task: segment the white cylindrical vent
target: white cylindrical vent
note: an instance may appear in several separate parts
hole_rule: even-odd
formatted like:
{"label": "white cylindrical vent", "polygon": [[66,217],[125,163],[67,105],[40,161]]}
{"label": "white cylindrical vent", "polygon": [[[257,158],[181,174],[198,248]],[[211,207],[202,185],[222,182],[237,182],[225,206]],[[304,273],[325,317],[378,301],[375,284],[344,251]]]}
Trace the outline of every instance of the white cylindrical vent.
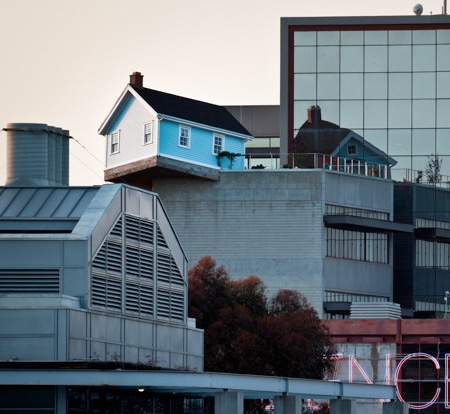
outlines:
{"label": "white cylindrical vent", "polygon": [[61,164],[62,171],[61,184],[67,186],[69,185],[69,138],[68,140],[69,135],[69,131],[67,130],[62,130],[62,132],[63,136],[61,137],[62,155],[62,166]]}
{"label": "white cylindrical vent", "polygon": [[67,156],[63,154],[63,147],[68,140],[69,136],[69,132],[61,129],[49,126],[45,124],[23,123],[9,123],[5,129],[7,133],[7,186],[41,186],[68,185],[68,180],[63,181],[63,177],[68,177],[68,172],[63,172],[63,165],[68,168],[68,160],[64,162],[64,158],[68,156],[68,141],[67,144]]}
{"label": "white cylindrical vent", "polygon": [[56,167],[55,162],[56,156],[56,144],[57,138],[56,134],[51,133],[56,129],[48,125],[48,132],[49,130],[48,139],[48,179],[50,185],[55,185],[57,181],[56,176]]}
{"label": "white cylindrical vent", "polygon": [[53,136],[49,134],[49,140],[54,140],[55,144],[55,180],[57,184],[62,185],[62,128],[54,128],[54,132]]}

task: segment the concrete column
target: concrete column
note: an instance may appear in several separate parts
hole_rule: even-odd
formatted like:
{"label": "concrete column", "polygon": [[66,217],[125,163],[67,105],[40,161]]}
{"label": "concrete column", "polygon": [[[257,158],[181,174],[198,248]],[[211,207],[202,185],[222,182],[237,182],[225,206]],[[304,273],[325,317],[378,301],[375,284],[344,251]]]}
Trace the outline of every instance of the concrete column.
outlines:
{"label": "concrete column", "polygon": [[243,414],[244,410],[243,411],[244,399],[242,393],[225,391],[215,394],[214,411],[215,414]]}
{"label": "concrete column", "polygon": [[302,401],[301,397],[287,395],[289,396],[282,396],[274,398],[274,403],[275,409],[274,414],[302,414]]}
{"label": "concrete column", "polygon": [[408,405],[409,404],[398,401],[393,401],[389,402],[384,402],[383,405],[383,414],[408,414],[409,410]]}
{"label": "concrete column", "polygon": [[356,401],[354,400],[342,399],[333,399],[331,400],[330,401],[330,414],[356,414]]}
{"label": "concrete column", "polygon": [[55,413],[60,414],[67,414],[68,410],[68,391],[67,387],[63,386],[56,386],[55,389],[56,398],[55,399],[56,405],[56,409]]}

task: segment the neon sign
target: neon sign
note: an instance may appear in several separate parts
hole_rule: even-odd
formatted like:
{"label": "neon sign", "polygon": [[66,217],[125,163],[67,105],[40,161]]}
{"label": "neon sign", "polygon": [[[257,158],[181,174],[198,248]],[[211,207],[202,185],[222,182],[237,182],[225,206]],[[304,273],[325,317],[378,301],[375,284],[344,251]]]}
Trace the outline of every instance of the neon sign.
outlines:
{"label": "neon sign", "polygon": [[[395,369],[394,375],[392,375],[392,355],[386,354],[386,371],[384,381],[386,384],[395,386],[399,401],[407,403],[411,409],[419,410],[427,408],[438,402],[439,397],[441,394],[441,388],[438,382],[443,382],[445,386],[444,398],[445,408],[450,409],[450,354],[445,354],[444,375],[444,379],[441,379],[442,371],[438,359],[427,353],[420,352],[418,353],[412,353],[405,356],[399,361]],[[411,384],[425,382],[429,382],[430,378],[424,379],[405,379],[402,374],[407,370],[408,363],[414,361],[427,361],[427,371],[429,377],[430,369],[434,374],[432,380],[436,382],[436,388],[431,390],[431,397],[426,401],[409,401],[403,389],[404,383]],[[348,356],[348,382],[354,382],[358,375],[364,383],[373,384],[373,368],[370,362],[366,360],[366,367],[353,355]],[[343,355],[332,358],[337,361],[344,359]],[[421,374],[420,368],[417,372]]]}

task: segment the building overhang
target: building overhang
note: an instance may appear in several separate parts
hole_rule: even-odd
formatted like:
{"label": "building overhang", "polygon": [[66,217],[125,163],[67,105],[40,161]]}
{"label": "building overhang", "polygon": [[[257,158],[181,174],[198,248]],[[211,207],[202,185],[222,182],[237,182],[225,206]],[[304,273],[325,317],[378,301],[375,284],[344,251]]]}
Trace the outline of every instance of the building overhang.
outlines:
{"label": "building overhang", "polygon": [[226,391],[243,393],[245,398],[270,398],[283,395],[295,395],[307,398],[380,399],[396,400],[395,386],[389,385],[370,384],[360,383],[345,383],[337,381],[329,381],[276,377],[202,372],[198,373],[169,371],[126,370],[46,369],[35,369],[5,368],[0,367],[0,386],[7,385],[34,386],[38,385],[63,386],[79,386],[139,388],[143,388],[153,392],[179,393],[206,396]]}
{"label": "building overhang", "polygon": [[215,181],[219,180],[219,169],[215,169],[184,161],[177,160],[159,155],[155,155],[147,158],[115,167],[109,168],[104,171],[104,181],[125,183],[130,182],[135,183],[140,183],[145,187],[152,178],[161,177],[174,177],[193,176]]}
{"label": "building overhang", "polygon": [[414,233],[417,239],[430,240],[439,240],[446,241],[450,243],[450,230],[446,229],[439,228],[433,227],[423,227],[414,229]]}
{"label": "building overhang", "polygon": [[392,232],[413,233],[414,229],[412,225],[383,220],[374,219],[348,215],[324,215],[323,219],[326,226],[329,227],[347,230],[381,232]]}

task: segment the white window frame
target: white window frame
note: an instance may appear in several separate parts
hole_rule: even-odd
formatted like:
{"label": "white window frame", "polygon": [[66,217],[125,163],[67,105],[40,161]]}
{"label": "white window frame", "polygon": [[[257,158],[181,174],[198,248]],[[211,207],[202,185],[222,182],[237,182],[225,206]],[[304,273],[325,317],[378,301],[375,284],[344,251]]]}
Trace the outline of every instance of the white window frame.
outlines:
{"label": "white window frame", "polygon": [[[184,125],[180,125],[179,127],[178,144],[179,147],[186,148],[190,149],[191,145],[191,128],[189,127]],[[186,139],[186,144],[184,144],[182,143],[182,139]],[[187,135],[182,135],[183,133],[183,131],[187,131]]]}
{"label": "white window frame", "polygon": [[[222,134],[213,133],[212,152],[213,155],[217,155],[221,152],[225,150],[225,136]],[[216,138],[220,138],[221,139],[221,143],[220,150],[216,150]]]}
{"label": "white window frame", "polygon": [[[120,152],[120,130],[118,131],[116,131],[110,134],[110,153],[111,155],[116,154]],[[116,145],[117,147],[118,148],[114,149]],[[115,137],[117,139],[117,143],[115,139]]]}
{"label": "white window frame", "polygon": [[154,125],[154,121],[152,121],[149,123],[144,124],[144,137],[143,144],[145,145],[154,143],[153,142],[153,137]]}

